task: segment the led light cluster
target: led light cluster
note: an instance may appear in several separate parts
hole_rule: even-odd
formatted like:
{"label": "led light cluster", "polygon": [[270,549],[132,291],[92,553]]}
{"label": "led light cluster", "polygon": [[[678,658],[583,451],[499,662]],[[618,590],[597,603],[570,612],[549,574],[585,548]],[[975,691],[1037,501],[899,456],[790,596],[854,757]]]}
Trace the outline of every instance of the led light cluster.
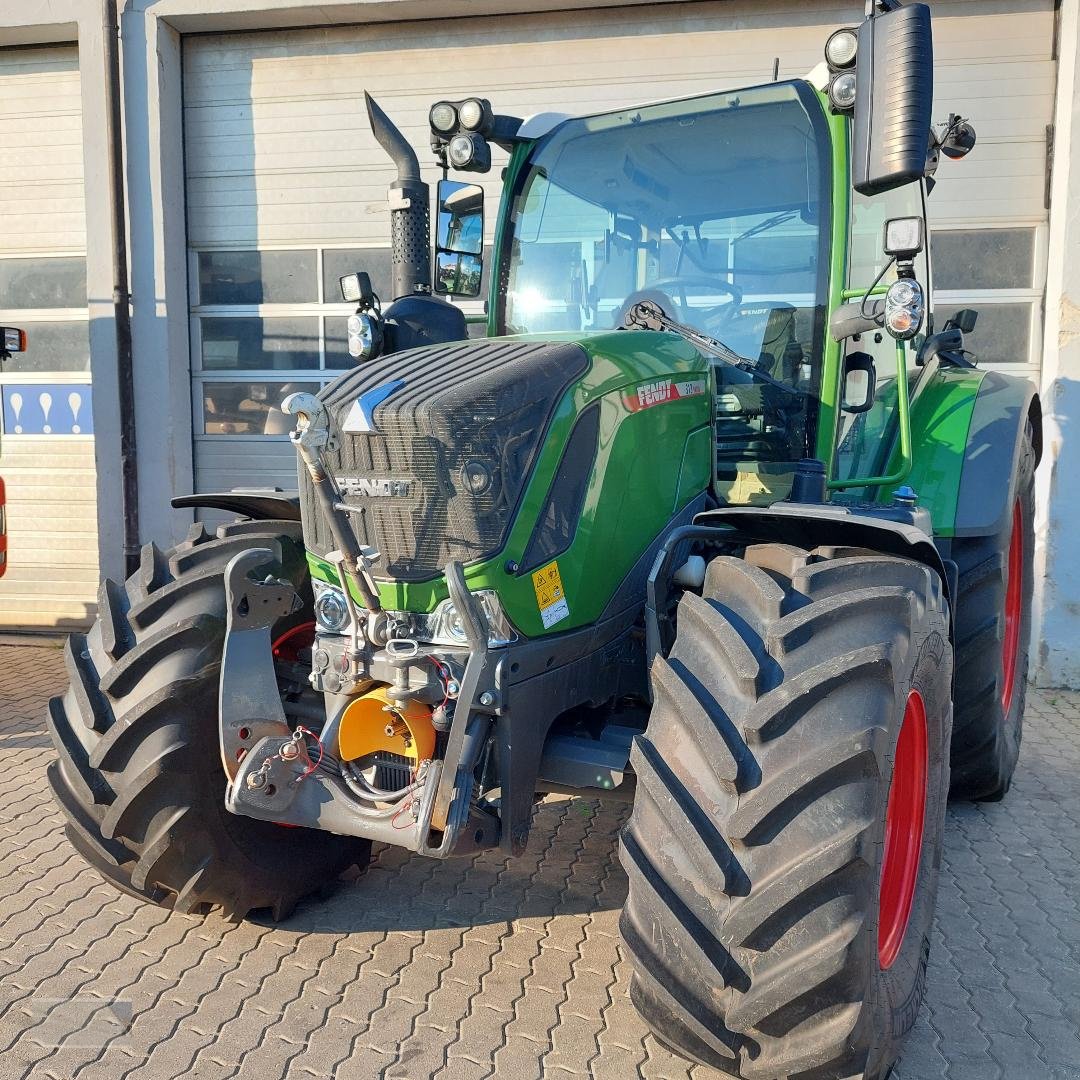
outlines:
{"label": "led light cluster", "polygon": [[919,333],[923,325],[925,309],[925,297],[921,286],[915,279],[901,278],[890,287],[886,295],[885,306],[885,326],[891,336],[898,340],[909,340]]}

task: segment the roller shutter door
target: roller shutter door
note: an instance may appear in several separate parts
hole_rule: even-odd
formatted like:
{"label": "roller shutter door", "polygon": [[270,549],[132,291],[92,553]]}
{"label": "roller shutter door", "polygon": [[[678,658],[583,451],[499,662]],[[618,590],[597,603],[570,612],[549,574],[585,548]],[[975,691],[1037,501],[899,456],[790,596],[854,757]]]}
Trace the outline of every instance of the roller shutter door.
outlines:
{"label": "roller shutter door", "polygon": [[29,351],[0,362],[0,473],[8,487],[9,567],[0,584],[0,627],[45,630],[83,625],[92,617],[98,582],[96,494],[87,314],[80,79],[76,47],[0,50],[0,250],[0,322],[28,330]]}
{"label": "roller shutter door", "polygon": [[[374,94],[413,143],[432,182],[438,177],[427,151],[427,110],[434,99],[481,93],[507,113],[600,111],[637,100],[674,97],[769,80],[777,57],[782,77],[803,75],[817,64],[830,29],[858,21],[863,5],[728,2],[641,7],[194,38],[185,44],[185,119],[196,477],[200,489],[294,483],[295,461],[271,405],[288,389],[318,386],[344,361],[344,320],[351,308],[337,302],[336,276],[353,268],[374,269],[383,279],[388,266],[386,192],[393,171],[367,129],[361,92]],[[930,211],[942,231],[934,250],[942,287],[938,307],[978,304],[984,311],[985,360],[1036,370],[1046,225],[1044,203],[1046,127],[1051,119],[1054,81],[1052,2],[941,0],[936,4],[939,117],[951,109],[971,115],[979,130],[979,147],[964,164],[945,166]],[[493,208],[501,158],[484,181]]]}

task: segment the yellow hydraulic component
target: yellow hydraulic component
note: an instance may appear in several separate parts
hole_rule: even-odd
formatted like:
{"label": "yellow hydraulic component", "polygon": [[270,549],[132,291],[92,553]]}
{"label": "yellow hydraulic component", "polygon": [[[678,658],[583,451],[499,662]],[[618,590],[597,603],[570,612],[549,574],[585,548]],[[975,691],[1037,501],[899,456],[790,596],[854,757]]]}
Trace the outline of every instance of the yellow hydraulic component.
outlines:
{"label": "yellow hydraulic component", "polygon": [[415,764],[432,758],[435,745],[435,731],[431,723],[431,708],[411,699],[404,703],[395,702],[386,695],[387,686],[379,686],[350,702],[341,718],[338,739],[338,756],[343,761],[355,761],[381,751],[404,756]]}

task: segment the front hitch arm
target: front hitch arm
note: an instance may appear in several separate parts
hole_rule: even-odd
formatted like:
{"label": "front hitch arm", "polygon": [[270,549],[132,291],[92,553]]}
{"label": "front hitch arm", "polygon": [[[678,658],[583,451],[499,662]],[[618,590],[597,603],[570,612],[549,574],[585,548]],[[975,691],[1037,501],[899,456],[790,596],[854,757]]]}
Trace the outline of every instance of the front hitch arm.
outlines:
{"label": "front hitch arm", "polygon": [[238,553],[226,567],[227,628],[219,684],[219,738],[222,763],[230,782],[235,779],[246,754],[263,739],[270,736],[289,739],[291,735],[280,697],[273,660],[271,630],[275,623],[301,610],[302,600],[291,584],[277,576],[282,573],[281,555],[267,548],[255,548]]}

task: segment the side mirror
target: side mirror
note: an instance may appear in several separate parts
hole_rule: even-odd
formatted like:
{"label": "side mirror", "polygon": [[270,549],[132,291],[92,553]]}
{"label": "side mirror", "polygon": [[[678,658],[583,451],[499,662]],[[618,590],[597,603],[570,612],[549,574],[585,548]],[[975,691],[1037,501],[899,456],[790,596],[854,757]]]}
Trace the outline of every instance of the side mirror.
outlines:
{"label": "side mirror", "polygon": [[841,407],[844,412],[854,414],[866,412],[874,405],[876,390],[876,372],[873,357],[865,352],[855,352],[847,355],[844,360]]}
{"label": "side mirror", "polygon": [[449,251],[436,250],[434,292],[444,295],[471,297],[480,296],[483,267],[483,260],[477,255],[461,254]]}
{"label": "side mirror", "polygon": [[965,334],[972,333],[975,329],[979,314],[978,310],[965,308],[954,313],[945,324],[944,330],[958,329]]}
{"label": "side mirror", "polygon": [[859,25],[858,34],[854,112],[852,135],[852,185],[859,194],[871,196],[917,180],[924,175],[932,123],[933,87],[933,47],[930,8],[924,3],[916,3],[875,14]]}
{"label": "side mirror", "polygon": [[435,291],[440,294],[474,297],[479,295],[483,264],[482,256],[484,234],[483,189],[478,185],[443,179],[438,186],[438,209],[436,233],[436,250]]}

